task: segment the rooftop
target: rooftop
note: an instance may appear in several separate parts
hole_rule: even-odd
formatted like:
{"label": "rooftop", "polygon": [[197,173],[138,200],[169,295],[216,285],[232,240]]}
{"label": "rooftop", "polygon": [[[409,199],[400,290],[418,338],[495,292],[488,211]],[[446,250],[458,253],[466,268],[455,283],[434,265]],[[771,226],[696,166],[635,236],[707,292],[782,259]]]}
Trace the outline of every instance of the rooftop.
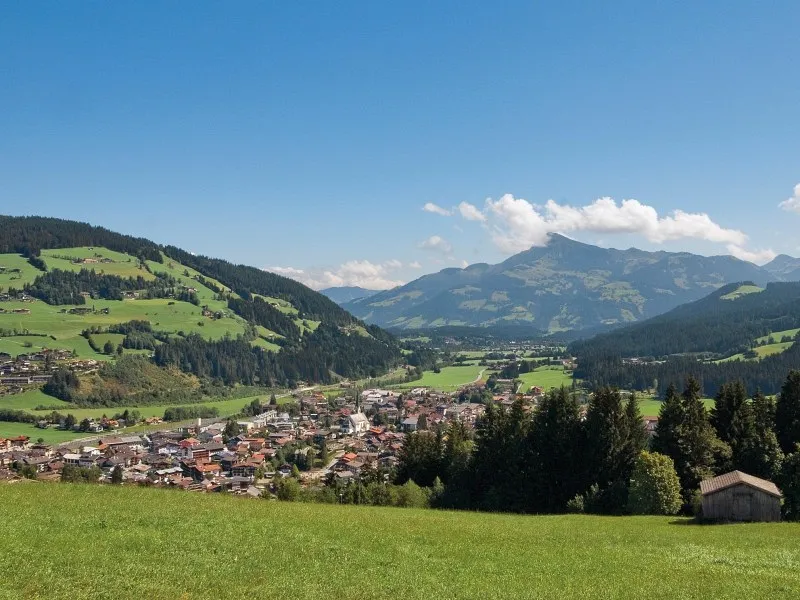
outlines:
{"label": "rooftop", "polygon": [[744,484],[762,491],[766,493],[780,498],[782,494],[775,484],[770,481],[766,480],[738,471],[733,471],[707,480],[701,481],[700,486],[702,495],[714,493],[740,484]]}

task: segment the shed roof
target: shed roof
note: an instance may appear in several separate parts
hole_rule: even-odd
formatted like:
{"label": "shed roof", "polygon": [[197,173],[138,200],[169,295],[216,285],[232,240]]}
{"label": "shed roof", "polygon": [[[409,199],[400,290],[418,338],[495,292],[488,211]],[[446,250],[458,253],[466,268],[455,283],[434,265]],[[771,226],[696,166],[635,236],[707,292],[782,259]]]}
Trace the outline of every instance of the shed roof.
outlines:
{"label": "shed roof", "polygon": [[709,479],[700,482],[700,487],[702,495],[712,494],[740,484],[744,484],[762,491],[766,493],[780,498],[782,494],[775,484],[770,481],[759,478],[742,472],[737,470]]}

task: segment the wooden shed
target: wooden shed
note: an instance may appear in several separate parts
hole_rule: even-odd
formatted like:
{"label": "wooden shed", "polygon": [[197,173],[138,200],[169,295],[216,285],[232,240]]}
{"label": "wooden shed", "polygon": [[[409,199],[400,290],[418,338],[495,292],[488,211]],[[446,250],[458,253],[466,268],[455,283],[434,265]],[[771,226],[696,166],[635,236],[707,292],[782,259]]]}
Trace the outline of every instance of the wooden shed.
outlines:
{"label": "wooden shed", "polygon": [[734,471],[700,482],[703,518],[726,521],[780,521],[782,492],[772,482],[738,471]]}

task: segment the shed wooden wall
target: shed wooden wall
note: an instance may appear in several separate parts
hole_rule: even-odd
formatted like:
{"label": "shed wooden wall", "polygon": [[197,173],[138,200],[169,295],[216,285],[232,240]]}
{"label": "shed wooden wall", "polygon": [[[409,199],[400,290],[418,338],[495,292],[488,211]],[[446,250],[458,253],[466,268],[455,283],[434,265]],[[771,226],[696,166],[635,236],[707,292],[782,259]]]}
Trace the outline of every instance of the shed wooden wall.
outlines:
{"label": "shed wooden wall", "polygon": [[[780,499],[757,489],[744,484],[741,484],[702,496],[702,502],[703,518],[732,521],[780,521]],[[744,515],[741,509],[749,503],[750,508],[749,516]]]}

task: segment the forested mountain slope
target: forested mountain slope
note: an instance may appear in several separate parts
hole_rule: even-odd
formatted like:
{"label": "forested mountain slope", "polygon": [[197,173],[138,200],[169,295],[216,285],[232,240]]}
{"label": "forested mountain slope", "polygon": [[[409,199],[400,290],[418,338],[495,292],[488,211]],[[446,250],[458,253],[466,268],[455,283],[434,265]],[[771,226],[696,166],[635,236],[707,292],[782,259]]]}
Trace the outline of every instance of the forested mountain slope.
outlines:
{"label": "forested mountain slope", "polygon": [[800,347],[794,340],[800,328],[800,282],[768,283],[763,290],[747,283],[728,285],[698,301],[684,305],[650,320],[572,343],[569,350],[579,359],[576,376],[598,384],[608,384],[644,389],[655,383],[661,389],[690,375],[695,375],[703,381],[706,393],[713,394],[720,382],[741,379],[753,390],[757,387],[768,393],[774,393],[788,370],[800,367]]}

